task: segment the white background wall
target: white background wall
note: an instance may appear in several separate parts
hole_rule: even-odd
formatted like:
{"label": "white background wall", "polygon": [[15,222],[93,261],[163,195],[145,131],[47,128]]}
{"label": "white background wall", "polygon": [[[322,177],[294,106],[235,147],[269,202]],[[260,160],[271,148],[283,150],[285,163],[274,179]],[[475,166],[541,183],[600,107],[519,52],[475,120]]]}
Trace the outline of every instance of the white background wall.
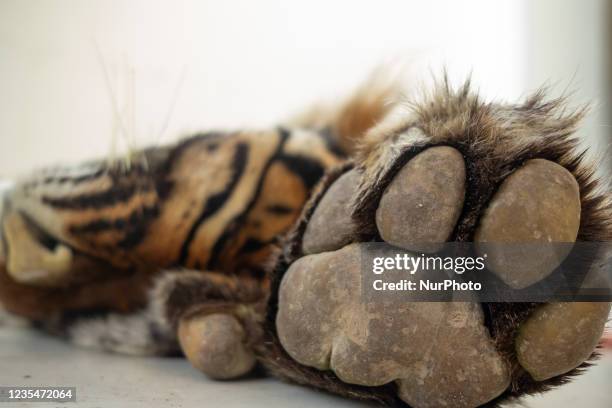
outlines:
{"label": "white background wall", "polygon": [[528,74],[526,78],[526,87],[531,88],[547,82],[556,94],[572,91],[572,101],[576,104],[591,103],[591,111],[580,132],[592,147],[592,152],[603,161],[608,171],[612,169],[610,145],[612,133],[612,108],[611,104],[612,92],[612,66],[608,64],[612,55],[611,48],[612,2],[608,0],[570,1],[546,0],[536,0],[527,3],[527,28],[526,60],[528,67]]}
{"label": "white background wall", "polygon": [[[606,0],[589,1],[517,0],[495,1],[343,1],[311,0],[307,2],[230,0],[208,1],[38,0],[0,0],[0,177],[13,176],[35,166],[111,154],[114,144],[121,148],[168,142],[190,131],[221,127],[268,126],[317,100],[343,96],[378,64],[412,61],[425,78],[447,66],[456,81],[471,71],[482,92],[492,98],[514,100],[547,80],[579,87],[578,102],[592,98],[603,104],[603,18],[598,19]],[[117,127],[103,66],[107,67],[108,77],[132,141],[127,144]],[[611,123],[603,114],[595,118],[591,126],[600,130]],[[168,126],[164,125],[172,100],[176,100]]]}

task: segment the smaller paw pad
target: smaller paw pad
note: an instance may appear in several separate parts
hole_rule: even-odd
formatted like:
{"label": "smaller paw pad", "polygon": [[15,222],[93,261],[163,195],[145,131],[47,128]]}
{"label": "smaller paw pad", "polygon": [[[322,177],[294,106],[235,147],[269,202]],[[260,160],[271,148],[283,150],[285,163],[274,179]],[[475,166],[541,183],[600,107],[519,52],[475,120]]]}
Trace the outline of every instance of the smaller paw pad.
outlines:
{"label": "smaller paw pad", "polygon": [[536,159],[529,161],[522,167],[506,178],[493,198],[480,221],[480,225],[475,235],[475,242],[481,253],[488,253],[488,268],[510,286],[517,289],[524,288],[545,278],[563,261],[570,251],[578,233],[581,212],[579,187],[571,173],[561,166],[548,160]]}
{"label": "smaller paw pad", "polygon": [[321,200],[308,223],[303,239],[303,250],[305,254],[310,254],[339,249],[344,245],[350,242],[355,230],[355,225],[351,217],[349,206],[354,191],[359,181],[359,173],[355,170],[351,170],[344,174],[332,184]]}
{"label": "smaller paw pad", "polygon": [[215,379],[232,379],[248,373],[255,366],[255,359],[251,351],[247,349],[244,343],[245,339],[245,332],[238,320],[229,314],[211,314],[203,316],[197,316],[181,320],[178,333],[181,347],[187,358],[195,367],[203,372],[208,376]]}
{"label": "smaller paw pad", "polygon": [[462,208],[465,190],[465,167],[463,157],[459,151],[450,147],[443,146],[429,148],[412,159],[398,173],[386,189],[380,201],[376,214],[376,223],[381,237],[390,244],[414,251],[435,252],[449,239]]}
{"label": "smaller paw pad", "polygon": [[602,302],[595,303],[583,302],[576,303],[553,303],[547,304],[538,309],[534,313],[520,329],[516,341],[516,350],[518,359],[522,367],[526,369],[535,380],[542,381],[567,372],[578,366],[590,356],[601,338],[610,310],[610,303]]}

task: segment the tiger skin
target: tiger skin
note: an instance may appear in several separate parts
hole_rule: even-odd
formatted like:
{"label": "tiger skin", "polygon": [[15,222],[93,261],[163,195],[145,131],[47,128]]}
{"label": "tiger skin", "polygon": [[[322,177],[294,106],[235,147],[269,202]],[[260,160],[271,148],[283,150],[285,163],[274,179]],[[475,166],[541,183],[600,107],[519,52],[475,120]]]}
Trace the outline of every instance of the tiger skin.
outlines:
{"label": "tiger skin", "polygon": [[[126,313],[143,306],[146,300],[146,290],[153,276],[164,269],[181,267],[256,278],[265,286],[263,266],[281,235],[295,222],[311,190],[326,170],[340,162],[342,157],[326,138],[311,131],[280,128],[263,132],[211,133],[193,136],[171,147],[147,149],[138,155],[129,169],[101,161],[84,165],[80,169],[54,168],[39,171],[19,182],[5,199],[3,230],[6,266],[1,273],[0,295],[4,306],[11,312],[31,318],[44,319],[62,311],[106,308]],[[46,267],[53,255],[66,257],[66,267],[51,273],[38,274],[31,271]]]}
{"label": "tiger skin", "polygon": [[[476,241],[489,224],[504,232],[517,230],[540,237],[563,236],[562,241],[612,241],[612,201],[593,172],[595,164],[585,160],[574,135],[584,111],[568,113],[562,100],[547,101],[540,92],[517,105],[485,103],[468,86],[454,89],[444,80],[423,102],[398,100],[399,88],[366,85],[341,107],[325,112],[315,110],[287,126],[260,132],[209,133],[194,136],[169,147],[153,147],[137,153],[129,163],[97,161],[80,166],[42,170],[18,182],[4,194],[1,207],[0,302],[9,312],[28,318],[38,326],[80,345],[129,354],[162,355],[182,352],[195,367],[214,379],[232,379],[250,372],[257,363],[280,378],[348,397],[401,406],[489,406],[565,383],[590,364],[610,310],[610,303],[484,304],[407,305],[407,311],[385,310],[382,321],[376,304],[362,310],[345,282],[338,282],[326,258],[343,265],[355,260],[365,241],[387,242],[410,250],[409,242],[384,232],[385,226],[412,228],[401,216],[403,202],[416,203],[409,189],[433,190],[434,206],[448,197],[448,186],[464,193],[444,208],[454,208],[457,214],[445,221],[443,241]],[[405,347],[404,330],[431,329],[429,316],[469,315],[468,323],[452,321],[440,338],[419,338]],[[419,349],[446,342],[451,345],[438,350],[441,359],[425,370]],[[498,221],[489,212],[506,205],[510,215],[523,211],[522,218]],[[533,196],[545,190],[550,197],[515,199],[515,184],[528,188]],[[408,186],[392,188],[412,165],[419,169]],[[452,164],[457,170],[443,177],[442,187],[422,181],[435,178],[449,169],[435,162]],[[471,339],[473,348],[453,355],[457,338]],[[380,225],[378,211],[385,200],[396,207]],[[416,231],[437,231],[424,217],[416,217]],[[382,323],[399,326],[400,330],[380,333]],[[406,322],[411,313],[417,313],[417,320]],[[348,327],[338,315],[348,316]],[[389,191],[401,192],[392,199]]]}

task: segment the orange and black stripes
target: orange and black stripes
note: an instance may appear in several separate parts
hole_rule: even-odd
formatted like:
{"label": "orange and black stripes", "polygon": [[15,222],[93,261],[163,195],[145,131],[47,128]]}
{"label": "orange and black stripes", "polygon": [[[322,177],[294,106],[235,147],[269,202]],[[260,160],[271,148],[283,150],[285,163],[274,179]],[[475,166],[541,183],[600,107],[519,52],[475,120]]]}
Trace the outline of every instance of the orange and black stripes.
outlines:
{"label": "orange and black stripes", "polygon": [[[12,211],[19,213],[31,227],[23,239],[36,240],[38,250],[52,254],[61,246],[65,247],[74,259],[70,266],[70,283],[104,282],[110,288],[115,279],[123,292],[129,275],[138,271],[153,275],[164,268],[183,267],[201,270],[210,270],[262,279],[262,266],[281,237],[297,218],[312,188],[328,168],[340,162],[342,158],[330,149],[326,139],[313,131],[280,129],[258,132],[205,133],[196,135],[171,146],[146,149],[139,153],[129,168],[118,164],[92,163],[76,168],[57,168],[43,171],[20,183],[11,198]],[[125,294],[118,291],[115,298],[99,302],[104,309],[115,302],[121,307]],[[72,304],[83,304],[66,298],[58,308],[70,309]],[[98,301],[92,298],[91,306],[95,307]]]}
{"label": "orange and black stripes", "polygon": [[[60,237],[74,247],[89,253],[103,252],[121,258],[145,258],[144,261],[163,266],[185,266],[199,268],[223,268],[228,250],[234,257],[255,252],[274,243],[276,237],[290,226],[311,190],[329,165],[341,159],[330,151],[327,140],[314,132],[305,137],[304,130],[297,133],[281,128],[271,132],[204,133],[193,136],[172,147],[153,148],[142,151],[140,158],[129,170],[95,164],[84,174],[70,174],[69,169],[42,176],[28,183],[30,187],[38,185],[40,205],[50,208],[67,237]],[[280,199],[284,193],[298,198],[298,202],[287,203]],[[168,234],[168,229],[174,227],[171,237],[159,237],[159,233]],[[274,184],[293,191],[277,191]],[[70,184],[69,188],[57,189],[58,184]]]}
{"label": "orange and black stripes", "polygon": [[243,224],[245,219],[251,211],[254,205],[261,193],[263,183],[273,162],[281,156],[284,146],[291,134],[287,130],[280,128],[279,130],[280,138],[278,145],[275,151],[265,164],[257,182],[257,185],[246,207],[243,212],[235,216],[223,233],[217,240],[212,248],[212,252],[207,265],[206,266],[207,269],[215,269],[218,259],[220,253],[227,242]]}
{"label": "orange and black stripes", "polygon": [[[135,195],[154,191],[154,186],[150,177],[146,171],[140,166],[134,168],[126,175],[117,174],[114,172],[101,173],[100,175],[107,175],[111,181],[111,186],[107,189],[86,194],[79,194],[74,196],[56,197],[45,195],[40,198],[44,204],[60,210],[70,210],[101,209],[122,203],[127,201]],[[86,179],[83,179],[79,182],[91,181],[96,177],[91,177]]]}
{"label": "orange and black stripes", "polygon": [[90,181],[99,177],[105,173],[105,169],[101,168],[91,173],[78,176],[68,176],[64,175],[54,176],[49,176],[42,179],[40,183],[43,184],[66,184],[64,183],[79,184],[85,182]]}
{"label": "orange and black stripes", "polygon": [[99,234],[103,232],[112,231],[120,232],[124,234],[123,238],[117,242],[117,246],[124,250],[132,248],[140,243],[143,238],[146,231],[146,226],[159,215],[159,207],[157,203],[133,210],[128,216],[115,219],[100,218],[80,225],[74,225],[69,227],[69,232],[76,236],[85,236]]}
{"label": "orange and black stripes", "polygon": [[325,169],[322,163],[312,158],[293,154],[286,154],[280,156],[278,159],[286,166],[288,170],[300,177],[308,189],[312,189],[323,176]]}
{"label": "orange and black stripes", "polygon": [[231,161],[232,171],[232,176],[226,188],[221,192],[214,194],[207,198],[200,214],[190,229],[183,243],[178,261],[178,264],[184,264],[189,254],[190,247],[197,231],[205,220],[214,215],[226,202],[236,187],[245,170],[249,152],[249,146],[244,143],[239,143],[236,147],[234,155]]}

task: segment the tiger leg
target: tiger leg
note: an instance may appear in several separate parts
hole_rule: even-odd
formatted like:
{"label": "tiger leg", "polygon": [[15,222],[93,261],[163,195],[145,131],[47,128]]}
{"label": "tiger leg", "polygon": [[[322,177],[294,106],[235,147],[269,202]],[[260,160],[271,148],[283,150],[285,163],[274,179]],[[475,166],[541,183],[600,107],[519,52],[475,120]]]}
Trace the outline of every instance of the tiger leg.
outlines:
{"label": "tiger leg", "polygon": [[[126,313],[144,304],[143,294],[158,271],[179,266],[200,270],[232,271],[261,269],[271,250],[297,217],[311,189],[326,169],[341,160],[329,148],[327,140],[315,131],[278,129],[266,131],[198,134],[169,147],[155,147],[138,153],[130,164],[99,162],[41,170],[15,184],[0,198],[0,263],[8,288],[0,293],[0,302],[9,304],[14,312],[27,317],[72,309],[78,310],[97,306]],[[133,281],[133,291],[119,283]],[[96,293],[97,287],[106,288],[103,293]],[[87,292],[85,299],[75,296]],[[117,290],[111,290],[114,283],[118,283]]]}
{"label": "tiger leg", "polygon": [[259,324],[267,289],[257,280],[211,272],[204,272],[192,270],[169,270],[160,273],[150,291],[147,307],[129,314],[110,313],[94,317],[77,313],[67,314],[58,319],[47,319],[42,322],[43,329],[65,336],[69,341],[80,346],[133,355],[167,355],[183,352],[191,364],[211,378],[220,379],[234,378],[249,372],[255,366],[255,358],[251,349],[260,337]]}
{"label": "tiger leg", "polygon": [[0,196],[0,301],[9,312],[31,319],[43,320],[71,310],[100,309],[125,313],[143,306],[146,301],[146,292],[152,280],[152,267],[134,258],[132,250],[123,244],[148,225],[159,207],[159,196],[155,188],[155,179],[143,173],[142,167],[136,166],[126,169],[110,166],[102,161],[79,166],[40,170],[14,184]]}

